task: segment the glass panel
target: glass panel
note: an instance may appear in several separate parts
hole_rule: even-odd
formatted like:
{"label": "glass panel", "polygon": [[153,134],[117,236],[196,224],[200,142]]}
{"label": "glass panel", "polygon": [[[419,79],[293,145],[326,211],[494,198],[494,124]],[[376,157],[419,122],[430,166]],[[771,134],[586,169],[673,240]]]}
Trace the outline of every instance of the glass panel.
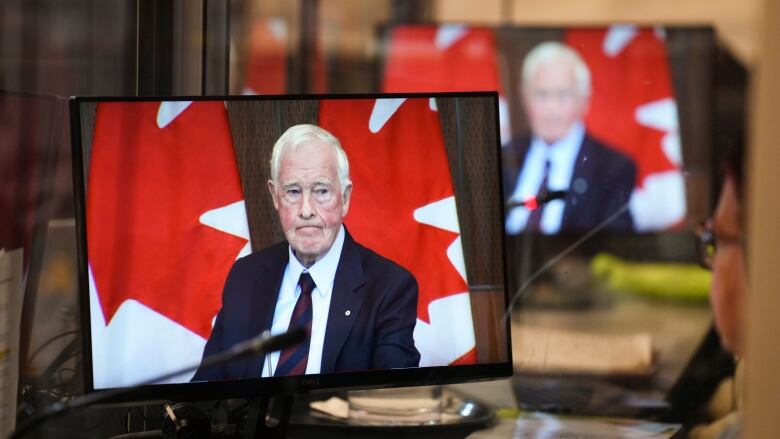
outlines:
{"label": "glass panel", "polygon": [[[712,215],[720,188],[720,149],[744,143],[746,68],[731,58],[712,29],[676,27],[580,26],[465,25],[437,21],[438,12],[459,7],[400,0],[271,0],[232,0],[224,11],[212,0],[185,9],[184,2],[148,2],[142,10],[137,1],[8,0],[0,6],[0,195],[0,232],[0,248],[24,248],[25,297],[21,345],[22,417],[81,390],[79,342],[71,343],[79,326],[70,147],[65,97],[175,93],[289,94],[411,91],[498,90],[507,223],[506,262],[511,267],[507,287],[513,294],[512,322],[516,376],[507,382],[463,388],[488,399],[527,408],[612,414],[629,405],[625,398],[663,404],[664,397],[706,394],[713,381],[734,368],[710,331],[709,274],[697,267],[694,226]],[[588,69],[590,93],[585,103],[576,100],[582,90],[555,84],[535,84],[533,70],[522,80],[525,56],[542,42],[557,41],[575,52]],[[162,425],[137,411],[92,409],[77,415],[80,429],[95,426],[85,437],[125,433],[125,413],[131,431]],[[701,340],[709,340],[713,353],[699,352],[708,364],[706,377],[687,377],[694,387],[675,386]],[[524,2],[486,1],[482,7],[497,21],[522,12]],[[532,154],[566,137],[577,138],[563,158]],[[71,433],[75,421],[68,419],[41,434]],[[453,169],[469,169],[479,158],[462,156],[450,164]],[[565,76],[578,75],[561,67],[543,77]],[[595,176],[581,177],[584,162],[593,163]],[[536,107],[545,105],[559,108],[547,116]],[[480,312],[475,302],[475,318],[502,318]],[[479,193],[478,187],[459,187],[456,191]],[[566,104],[573,108],[571,117],[563,118]],[[686,9],[683,16],[690,21],[695,9]],[[153,14],[165,6],[168,17]],[[698,396],[684,396],[691,407]],[[214,24],[225,18],[227,29]],[[464,11],[476,6],[462,2]],[[480,300],[491,302],[489,291]]]}

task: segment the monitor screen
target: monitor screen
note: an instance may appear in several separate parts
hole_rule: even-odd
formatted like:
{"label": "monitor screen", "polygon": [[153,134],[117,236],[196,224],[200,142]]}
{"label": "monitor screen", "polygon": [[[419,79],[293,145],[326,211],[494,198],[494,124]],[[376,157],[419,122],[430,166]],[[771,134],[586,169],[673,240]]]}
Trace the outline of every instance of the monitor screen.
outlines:
{"label": "monitor screen", "polygon": [[713,39],[710,29],[646,27],[632,25],[596,27],[503,27],[496,29],[455,24],[427,25],[399,25],[385,27],[386,48],[381,81],[383,92],[483,90],[499,91],[503,153],[503,181],[507,205],[506,234],[578,235],[598,227],[617,233],[652,233],[685,229],[689,218],[697,219],[710,208],[709,192],[689,194],[686,186],[699,188],[708,185],[709,158],[698,151],[709,135],[707,104],[712,91]]}
{"label": "monitor screen", "polygon": [[[502,183],[505,196],[505,228],[509,277],[508,288],[516,302],[543,307],[583,309],[602,305],[599,287],[592,279],[600,281],[599,255],[616,256],[624,261],[691,263],[696,262],[691,230],[696,223],[709,216],[714,204],[715,163],[712,149],[740,118],[715,122],[719,97],[736,95],[718,92],[715,69],[718,53],[711,28],[622,25],[582,27],[470,26],[459,24],[390,24],[383,27],[384,49],[380,82],[382,92],[489,90],[498,91],[502,156]],[[693,300],[706,303],[706,285],[696,288]]]}
{"label": "monitor screen", "polygon": [[[272,96],[158,99],[130,98],[76,98],[71,101],[81,284],[87,390],[129,388],[134,390],[119,399],[208,399],[330,388],[396,386],[464,381],[511,375],[503,246],[503,217],[497,96],[495,92],[469,93],[338,96]],[[200,362],[260,334],[279,334],[296,327],[306,328],[305,342],[265,355],[237,359],[149,384],[149,380]]]}

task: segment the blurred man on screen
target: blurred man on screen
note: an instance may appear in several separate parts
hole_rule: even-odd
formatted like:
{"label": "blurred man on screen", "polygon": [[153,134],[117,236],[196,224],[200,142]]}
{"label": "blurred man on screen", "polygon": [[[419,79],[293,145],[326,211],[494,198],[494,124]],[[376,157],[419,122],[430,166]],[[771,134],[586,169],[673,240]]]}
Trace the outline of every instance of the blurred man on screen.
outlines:
{"label": "blurred man on screen", "polygon": [[[631,159],[614,149],[601,143],[587,133],[583,120],[588,108],[590,93],[590,73],[587,66],[578,54],[566,45],[556,42],[545,42],[532,49],[524,59],[520,89],[522,101],[531,129],[531,136],[515,139],[504,148],[504,183],[511,202],[526,204],[508,209],[506,231],[510,234],[517,234],[525,230],[532,233],[553,234],[564,231],[586,231],[613,217],[607,227],[612,230],[629,231],[633,229],[633,221],[626,206],[635,185],[636,167]],[[545,194],[554,193],[562,194],[545,203]]]}
{"label": "blurred man on screen", "polygon": [[262,357],[237,361],[197,371],[192,381],[280,376],[408,367],[418,367],[420,357],[413,340],[418,294],[417,281],[407,270],[355,242],[341,223],[349,208],[352,185],[349,176],[349,162],[337,138],[315,125],[296,125],[287,130],[274,145],[271,161],[271,178],[267,183],[286,241],[254,253],[237,261],[230,271],[223,290],[222,306],[204,351],[204,359],[267,330],[276,335],[297,326],[306,327],[309,336],[304,343]]}

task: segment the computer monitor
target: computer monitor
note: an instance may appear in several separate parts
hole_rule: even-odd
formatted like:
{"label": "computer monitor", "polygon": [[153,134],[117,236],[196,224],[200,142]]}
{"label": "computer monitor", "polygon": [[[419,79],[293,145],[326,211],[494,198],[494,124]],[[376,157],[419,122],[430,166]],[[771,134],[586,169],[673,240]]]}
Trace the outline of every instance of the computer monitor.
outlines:
{"label": "computer monitor", "polygon": [[[712,116],[704,105],[713,103],[715,47],[712,30],[704,28],[622,25],[598,27],[502,27],[496,29],[458,24],[398,25],[385,27],[385,48],[380,84],[383,92],[483,90],[490,89],[500,92],[504,182],[508,202],[507,233],[513,236],[525,231],[548,235],[585,232],[616,211],[615,206],[628,205],[625,214],[614,219],[606,228],[612,231],[646,233],[680,229],[688,220],[708,211],[711,204],[709,191],[687,191],[686,184],[698,188],[707,186],[711,162],[701,146],[713,141],[707,124]],[[549,192],[560,194],[539,205],[536,199],[543,176]],[[544,207],[543,219],[526,228],[530,215]],[[569,147],[543,148],[561,143]],[[544,154],[544,150],[559,150],[554,154]],[[550,165],[550,173],[544,173],[545,163]]]}
{"label": "computer monitor", "polygon": [[[653,356],[643,367],[632,370],[633,378],[620,383],[624,390],[650,385],[661,392],[678,413],[686,413],[710,396],[716,382],[732,369],[697,368],[698,363],[724,364],[717,338],[707,332],[712,321],[708,305],[709,275],[695,266],[698,260],[692,231],[697,223],[712,215],[719,186],[717,151],[744,140],[744,70],[717,41],[713,28],[653,25],[506,25],[491,27],[453,23],[392,23],[381,27],[382,51],[378,81],[382,92],[498,90],[502,152],[502,183],[505,196],[508,285],[515,319],[515,339],[541,339],[540,327],[557,335],[588,334],[599,340],[601,334],[650,334]],[[636,413],[636,408],[616,404],[609,386],[598,387],[598,373],[579,356],[569,355],[563,365],[538,364],[521,355],[523,343],[515,345],[516,372],[513,379],[519,404],[532,408],[554,406],[577,414]],[[683,284],[677,277],[661,278],[681,267],[686,282],[701,274],[701,280]],[[611,374],[606,380],[620,381],[619,373]]]}
{"label": "computer monitor", "polygon": [[[711,28],[622,25],[600,26],[503,26],[496,28],[450,23],[434,24],[395,24],[384,26],[380,84],[383,92],[483,90],[498,90],[502,149],[502,180],[506,206],[506,236],[510,291],[515,295],[539,269],[567,250],[584,260],[604,251],[635,262],[695,262],[690,230],[699,221],[709,216],[714,204],[715,165],[711,148],[719,141],[738,137],[742,123],[738,117],[726,119],[719,116],[723,103],[717,98],[739,95],[726,90],[730,85],[717,82],[716,63],[720,54]],[[570,294],[562,301],[575,307],[596,304],[593,294]]]}
{"label": "computer monitor", "polygon": [[[508,376],[512,374],[503,247],[503,210],[496,92],[464,93],[321,96],[265,96],[174,98],[73,98],[71,105],[86,390],[133,388],[115,400],[187,400],[270,395],[308,390],[404,386],[467,381]],[[297,325],[308,326],[309,340],[291,350],[232,362],[140,386],[160,375],[193,364],[267,330],[276,335]],[[298,277],[308,272],[313,292]]]}

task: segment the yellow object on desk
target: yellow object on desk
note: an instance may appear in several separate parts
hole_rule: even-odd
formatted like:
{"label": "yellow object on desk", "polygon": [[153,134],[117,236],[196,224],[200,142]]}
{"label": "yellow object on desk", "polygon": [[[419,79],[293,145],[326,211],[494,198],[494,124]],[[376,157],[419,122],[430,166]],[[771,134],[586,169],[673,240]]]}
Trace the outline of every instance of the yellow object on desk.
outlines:
{"label": "yellow object on desk", "polygon": [[604,287],[612,292],[635,294],[648,297],[698,303],[708,301],[711,272],[702,268],[695,264],[671,263],[645,263],[627,262],[615,256],[604,253],[600,253],[593,257],[590,264],[590,270],[596,280],[601,282]]}

